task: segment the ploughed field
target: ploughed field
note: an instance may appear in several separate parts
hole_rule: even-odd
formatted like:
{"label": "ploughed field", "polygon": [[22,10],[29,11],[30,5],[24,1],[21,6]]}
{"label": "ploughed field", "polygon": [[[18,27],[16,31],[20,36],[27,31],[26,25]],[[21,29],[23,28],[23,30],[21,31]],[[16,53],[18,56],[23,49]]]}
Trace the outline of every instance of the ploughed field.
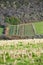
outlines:
{"label": "ploughed field", "polygon": [[[20,41],[17,42],[17,39],[16,42],[10,42],[10,43],[6,41],[6,43],[2,42],[4,41],[0,42],[0,65],[43,65],[43,42],[41,43],[42,42],[37,43],[33,42],[34,43],[30,42],[26,42],[24,43]],[[2,44],[1,45],[1,43],[2,43]]]}

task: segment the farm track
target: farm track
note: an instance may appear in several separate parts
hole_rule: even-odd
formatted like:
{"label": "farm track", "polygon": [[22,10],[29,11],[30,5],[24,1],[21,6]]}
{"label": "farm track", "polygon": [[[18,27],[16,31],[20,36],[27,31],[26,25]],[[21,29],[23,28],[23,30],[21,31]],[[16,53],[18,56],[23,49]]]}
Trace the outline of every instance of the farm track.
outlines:
{"label": "farm track", "polygon": [[5,45],[3,44],[7,45],[16,44],[19,42],[23,42],[21,43],[26,44],[29,42],[31,44],[32,43],[33,44],[37,43],[35,44],[39,43],[43,43],[43,39],[21,39],[17,40],[0,40],[0,45]]}

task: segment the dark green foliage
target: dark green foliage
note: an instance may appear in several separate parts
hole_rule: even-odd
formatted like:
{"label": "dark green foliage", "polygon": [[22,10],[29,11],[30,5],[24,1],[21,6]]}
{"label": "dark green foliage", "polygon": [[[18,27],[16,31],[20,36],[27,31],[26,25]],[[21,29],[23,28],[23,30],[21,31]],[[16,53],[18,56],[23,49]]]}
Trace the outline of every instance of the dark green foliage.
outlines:
{"label": "dark green foliage", "polygon": [[21,22],[20,21],[18,18],[12,17],[7,17],[5,18],[5,22],[6,22],[13,25],[16,25]]}

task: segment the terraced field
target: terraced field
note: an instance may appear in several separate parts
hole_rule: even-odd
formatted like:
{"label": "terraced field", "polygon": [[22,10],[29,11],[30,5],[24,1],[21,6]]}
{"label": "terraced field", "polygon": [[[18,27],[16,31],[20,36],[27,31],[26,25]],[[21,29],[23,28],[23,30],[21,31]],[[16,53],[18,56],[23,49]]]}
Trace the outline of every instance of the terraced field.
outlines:
{"label": "terraced field", "polygon": [[[34,42],[32,43],[33,42],[28,42],[22,43],[24,42],[18,41],[16,40],[15,44],[13,40],[13,42],[11,41],[10,40],[10,44],[7,40],[5,44],[4,42],[6,41],[2,42],[4,41],[1,42],[0,40],[0,65],[43,65],[43,42],[41,43],[42,42],[37,43],[39,42],[35,43],[35,42],[33,39]],[[29,41],[29,40],[28,39],[28,41]],[[2,43],[2,44],[1,45],[1,43]]]}
{"label": "terraced field", "polygon": [[24,24],[16,25],[12,25],[8,27],[9,29],[9,35],[13,35],[22,36],[33,36],[34,35],[34,31],[31,23],[29,24]]}
{"label": "terraced field", "polygon": [[7,28],[9,28],[9,33],[7,33],[11,36],[14,36],[12,35],[17,36],[25,37],[28,36],[28,37],[31,36],[29,37],[36,35],[36,34],[41,35],[43,35],[43,22],[37,22],[33,23],[23,24],[15,25],[11,25]]}
{"label": "terraced field", "polygon": [[[22,38],[26,38],[30,37],[31,38],[36,35],[38,34],[39,36],[42,35],[43,35],[43,22],[37,22],[33,23],[28,23],[24,24],[12,25],[8,25],[6,28],[7,33],[6,31],[5,34],[11,37],[17,36]],[[4,28],[0,27],[0,35],[3,35],[4,30],[2,29]],[[8,31],[7,29],[8,27]]]}

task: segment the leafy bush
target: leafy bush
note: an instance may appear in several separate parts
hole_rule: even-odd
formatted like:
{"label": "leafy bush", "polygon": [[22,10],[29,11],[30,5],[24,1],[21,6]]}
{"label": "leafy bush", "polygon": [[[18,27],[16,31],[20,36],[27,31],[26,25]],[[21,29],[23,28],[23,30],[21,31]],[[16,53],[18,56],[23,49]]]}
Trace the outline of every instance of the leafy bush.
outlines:
{"label": "leafy bush", "polygon": [[8,24],[16,25],[20,23],[20,20],[19,19],[12,16],[13,17],[7,17],[5,18],[5,22],[10,23]]}

